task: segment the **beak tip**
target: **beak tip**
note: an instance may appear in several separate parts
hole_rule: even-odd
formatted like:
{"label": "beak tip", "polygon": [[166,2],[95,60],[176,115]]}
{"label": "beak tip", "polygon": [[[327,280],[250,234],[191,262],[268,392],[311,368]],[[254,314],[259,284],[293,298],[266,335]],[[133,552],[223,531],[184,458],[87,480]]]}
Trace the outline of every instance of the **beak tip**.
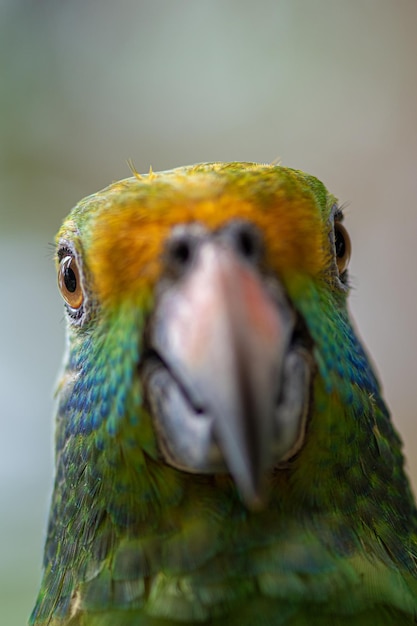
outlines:
{"label": "beak tip", "polygon": [[268,491],[264,482],[263,478],[255,484],[246,484],[241,481],[237,481],[237,486],[241,500],[249,510],[255,512],[263,510],[268,505]]}
{"label": "beak tip", "polygon": [[268,499],[266,494],[263,492],[259,493],[255,493],[250,496],[242,496],[242,499],[245,505],[249,510],[253,512],[257,512],[262,511],[266,507]]}

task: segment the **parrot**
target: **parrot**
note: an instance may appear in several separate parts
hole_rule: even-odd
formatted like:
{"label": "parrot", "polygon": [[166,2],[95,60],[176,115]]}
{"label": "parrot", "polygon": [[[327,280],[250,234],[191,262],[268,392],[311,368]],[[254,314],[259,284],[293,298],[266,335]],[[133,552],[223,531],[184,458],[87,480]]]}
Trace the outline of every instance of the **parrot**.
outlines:
{"label": "parrot", "polygon": [[352,321],[348,305],[351,244],[340,203],[315,176],[277,164],[213,162],[129,176],[84,199],[74,207],[57,235],[55,257],[59,290],[64,302],[67,338],[63,368],[57,384],[55,428],[55,477],[44,550],[42,583],[29,623],[33,626],[347,626],[417,625],[417,509],[405,468],[401,439],[394,427],[374,367]]}

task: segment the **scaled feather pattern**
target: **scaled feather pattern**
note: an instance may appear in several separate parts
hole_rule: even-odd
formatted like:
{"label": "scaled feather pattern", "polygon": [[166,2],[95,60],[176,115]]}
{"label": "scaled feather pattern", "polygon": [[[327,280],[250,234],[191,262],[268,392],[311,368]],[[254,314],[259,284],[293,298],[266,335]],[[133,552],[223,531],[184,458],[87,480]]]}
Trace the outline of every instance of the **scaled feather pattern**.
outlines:
{"label": "scaled feather pattern", "polygon": [[57,236],[56,265],[67,318],[67,350],[57,392],[55,477],[44,556],[42,584],[29,624],[41,626],[182,626],[212,624],[216,626],[333,626],[404,625],[417,623],[417,511],[404,468],[401,442],[394,428],[370,361],[354,330],[347,309],[350,243],[339,204],[317,178],[282,166],[247,163],[208,163],[124,179],[81,201],[69,214]]}

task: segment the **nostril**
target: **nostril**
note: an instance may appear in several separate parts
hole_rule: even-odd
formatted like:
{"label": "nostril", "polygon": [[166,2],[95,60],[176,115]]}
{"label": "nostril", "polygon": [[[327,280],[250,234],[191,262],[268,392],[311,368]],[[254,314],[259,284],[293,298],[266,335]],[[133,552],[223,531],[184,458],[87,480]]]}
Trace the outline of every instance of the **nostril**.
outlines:
{"label": "nostril", "polygon": [[252,233],[248,231],[245,227],[236,233],[236,240],[237,246],[242,255],[249,258],[252,258],[257,249],[257,243],[254,238]]}
{"label": "nostril", "polygon": [[228,224],[227,228],[225,230],[225,234],[240,256],[253,263],[257,263],[261,259],[263,252],[263,242],[262,237],[256,226],[255,226],[249,222],[241,221],[235,221]]}
{"label": "nostril", "polygon": [[191,242],[185,237],[172,243],[170,250],[170,256],[173,261],[177,264],[185,266],[190,261],[192,254],[191,246]]}
{"label": "nostril", "polygon": [[205,234],[205,232],[199,224],[189,224],[175,227],[165,244],[164,259],[166,269],[171,276],[179,277],[193,264],[197,250]]}

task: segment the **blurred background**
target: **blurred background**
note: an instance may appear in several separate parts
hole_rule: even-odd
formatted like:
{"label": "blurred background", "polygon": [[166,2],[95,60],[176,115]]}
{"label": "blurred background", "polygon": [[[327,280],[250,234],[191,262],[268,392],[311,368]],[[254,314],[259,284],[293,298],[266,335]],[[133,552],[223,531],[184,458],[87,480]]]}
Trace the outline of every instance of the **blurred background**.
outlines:
{"label": "blurred background", "polygon": [[130,173],[126,160],[132,159],[138,171],[157,170],[203,161],[220,160],[281,161],[285,165],[302,169],[318,176],[347,206],[347,223],[353,242],[351,309],[384,383],[385,393],[405,444],[409,471],[417,487],[416,421],[415,417],[417,353],[416,313],[417,159],[417,3],[413,0],[266,0],[192,1],[76,0],[67,3],[42,0],[0,0],[0,274],[0,623],[10,626],[25,624],[37,592],[53,466],[52,392],[63,349],[64,319],[49,245],[65,214],[81,198]]}

